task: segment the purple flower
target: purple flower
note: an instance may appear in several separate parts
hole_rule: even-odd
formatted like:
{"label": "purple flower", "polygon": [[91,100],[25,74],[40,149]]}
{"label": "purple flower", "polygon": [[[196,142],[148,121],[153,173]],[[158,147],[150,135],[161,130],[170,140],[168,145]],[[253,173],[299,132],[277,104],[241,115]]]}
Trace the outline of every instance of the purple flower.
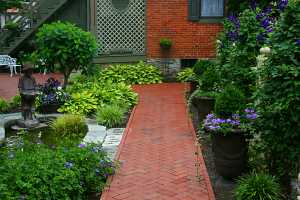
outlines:
{"label": "purple flower", "polygon": [[256,15],[256,19],[258,20],[262,19],[265,15],[264,13],[260,13]]}
{"label": "purple flower", "polygon": [[256,113],[252,113],[250,114],[246,114],[246,118],[252,120],[256,119],[257,118],[257,114]]}
{"label": "purple flower", "polygon": [[269,4],[269,6],[267,6],[263,8],[262,13],[264,13],[266,15],[271,13],[272,12],[272,8]]}
{"label": "purple flower", "polygon": [[238,35],[239,36],[237,31],[231,31],[227,33],[227,37],[230,39],[228,40],[235,41],[238,39]]}
{"label": "purple flower", "polygon": [[269,33],[273,31],[273,28],[272,27],[268,27],[267,29],[266,27],[266,31]]}
{"label": "purple flower", "polygon": [[86,144],[82,143],[77,146],[80,148],[85,148],[86,146]]}
{"label": "purple flower", "polygon": [[282,11],[286,8],[288,4],[288,0],[279,0],[281,1],[277,2],[277,8],[281,11]]}
{"label": "purple flower", "polygon": [[300,45],[300,39],[297,39],[296,43],[299,47]]}
{"label": "purple flower", "polygon": [[220,126],[211,126],[213,125],[207,127],[208,129],[213,131],[217,130],[221,128]]}
{"label": "purple flower", "polygon": [[266,29],[268,27],[271,25],[271,21],[270,18],[266,18],[262,21],[261,22],[261,26]]}
{"label": "purple flower", "polygon": [[254,0],[252,0],[250,3],[250,7],[252,10],[256,10],[257,4],[258,3]]}
{"label": "purple flower", "polygon": [[66,162],[64,165],[65,168],[70,169],[74,166],[73,163],[69,162]]}
{"label": "purple flower", "polygon": [[246,108],[244,111],[247,113],[255,113],[255,110],[251,108]]}
{"label": "purple flower", "polygon": [[240,27],[240,22],[238,18],[232,14],[230,16],[229,14],[228,20],[230,21],[235,25],[236,29],[239,29]]}

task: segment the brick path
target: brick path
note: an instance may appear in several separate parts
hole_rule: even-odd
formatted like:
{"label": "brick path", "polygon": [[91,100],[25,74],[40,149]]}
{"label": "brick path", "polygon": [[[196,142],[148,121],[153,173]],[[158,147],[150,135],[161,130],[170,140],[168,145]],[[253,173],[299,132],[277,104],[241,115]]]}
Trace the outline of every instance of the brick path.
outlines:
{"label": "brick path", "polygon": [[[20,77],[19,75],[16,75],[12,77],[8,74],[1,73],[0,76],[0,97],[5,99],[7,100],[9,99],[18,93],[18,81]],[[40,74],[34,74],[34,76],[39,84],[43,84],[49,77],[53,77],[57,79],[61,80],[62,76],[63,75],[57,74],[53,74],[47,74],[46,75]]]}
{"label": "brick path", "polygon": [[203,159],[202,154],[200,153],[196,156],[195,152],[201,152],[196,144],[195,133],[186,110],[186,106],[184,96],[186,85],[182,84],[156,84],[158,85],[136,86],[135,89],[140,95],[140,101],[133,112],[122,140],[117,157],[120,162],[120,168],[116,174],[110,178],[110,187],[105,190],[100,200],[215,200],[212,189]]}

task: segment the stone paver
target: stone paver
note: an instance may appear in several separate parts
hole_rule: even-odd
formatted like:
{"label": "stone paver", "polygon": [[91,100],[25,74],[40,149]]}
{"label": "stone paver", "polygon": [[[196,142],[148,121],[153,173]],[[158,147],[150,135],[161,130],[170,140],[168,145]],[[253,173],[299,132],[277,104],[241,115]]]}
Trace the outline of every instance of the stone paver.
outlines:
{"label": "stone paver", "polygon": [[[5,74],[1,73],[0,76],[0,97],[5,99],[8,100],[12,97],[18,93],[18,81],[20,77],[20,75],[19,74],[12,77],[11,78],[9,74]],[[37,73],[38,74],[34,74],[34,76],[39,84],[43,84],[49,77],[53,77],[61,81],[62,79],[62,75],[58,74],[51,73],[45,75]]]}
{"label": "stone paver", "polygon": [[184,97],[184,94],[187,88],[185,84],[156,84],[158,85],[136,86],[135,89],[140,95],[140,102],[133,111],[130,119],[122,139],[116,158],[120,163],[120,168],[114,176],[110,177],[109,181],[110,185],[103,193],[101,200],[189,200],[215,200],[207,172],[201,152],[196,142],[196,136],[190,119],[188,115]]}

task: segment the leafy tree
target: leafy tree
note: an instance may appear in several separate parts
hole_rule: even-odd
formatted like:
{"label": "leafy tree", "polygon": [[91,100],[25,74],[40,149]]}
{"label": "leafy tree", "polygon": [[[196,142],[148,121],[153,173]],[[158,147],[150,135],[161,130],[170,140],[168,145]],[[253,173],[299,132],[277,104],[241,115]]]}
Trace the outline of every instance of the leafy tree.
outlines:
{"label": "leafy tree", "polygon": [[55,63],[59,64],[58,69],[64,76],[64,81],[63,88],[68,84],[69,76],[73,70],[86,70],[90,65],[91,61],[97,50],[97,43],[95,39],[90,32],[86,32],[72,24],[68,22],[55,22],[51,24],[46,24],[41,27],[38,32],[36,36],[37,48],[37,55],[47,63]]}

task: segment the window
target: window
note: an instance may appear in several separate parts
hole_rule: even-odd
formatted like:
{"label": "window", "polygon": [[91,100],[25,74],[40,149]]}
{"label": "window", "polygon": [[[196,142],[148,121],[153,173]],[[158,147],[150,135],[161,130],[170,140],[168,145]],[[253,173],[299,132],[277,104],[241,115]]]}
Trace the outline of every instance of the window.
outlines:
{"label": "window", "polygon": [[188,0],[189,2],[188,17],[190,21],[198,21],[204,19],[215,19],[222,18],[224,15],[224,5],[225,0]]}
{"label": "window", "polygon": [[200,4],[201,9],[201,13],[200,16],[203,17],[223,17],[224,15],[224,0],[201,0],[201,6]]}

